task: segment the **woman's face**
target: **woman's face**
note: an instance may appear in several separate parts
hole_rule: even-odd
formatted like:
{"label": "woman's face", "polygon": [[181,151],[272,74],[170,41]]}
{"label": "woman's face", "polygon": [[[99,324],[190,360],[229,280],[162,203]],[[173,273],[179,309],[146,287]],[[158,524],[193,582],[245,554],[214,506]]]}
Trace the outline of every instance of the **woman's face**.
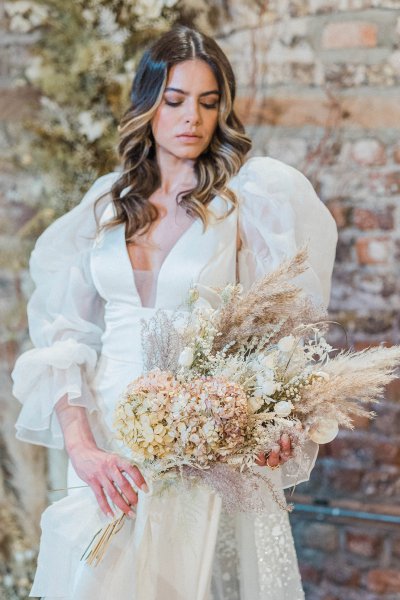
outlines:
{"label": "woman's face", "polygon": [[[152,130],[158,152],[166,152],[183,159],[196,159],[208,146],[216,129],[218,117],[219,91],[217,81],[213,72],[206,62],[198,59],[183,61],[171,67],[162,100],[151,122]],[[184,136],[190,133],[192,137]]]}

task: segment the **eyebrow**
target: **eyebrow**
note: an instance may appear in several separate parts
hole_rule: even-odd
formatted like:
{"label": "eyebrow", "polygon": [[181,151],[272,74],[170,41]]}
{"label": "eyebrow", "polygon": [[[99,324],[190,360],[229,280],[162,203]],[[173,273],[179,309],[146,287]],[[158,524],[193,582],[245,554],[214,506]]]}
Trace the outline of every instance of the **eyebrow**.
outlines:
{"label": "eyebrow", "polygon": [[[178,88],[171,87],[167,87],[166,89],[165,87],[165,91],[173,91],[186,95],[188,95],[189,92],[185,92],[185,91]],[[211,91],[204,92],[198,95],[201,97],[208,95],[215,94],[216,94],[220,96],[222,94],[218,91],[220,90],[209,90]]]}

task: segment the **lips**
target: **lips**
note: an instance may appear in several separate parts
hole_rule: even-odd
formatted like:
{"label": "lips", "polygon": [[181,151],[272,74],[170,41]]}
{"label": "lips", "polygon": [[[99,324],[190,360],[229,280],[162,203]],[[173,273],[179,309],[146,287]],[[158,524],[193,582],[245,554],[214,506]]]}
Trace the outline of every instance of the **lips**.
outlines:
{"label": "lips", "polygon": [[191,134],[182,134],[177,136],[177,139],[181,141],[181,143],[186,144],[193,144],[191,145],[198,143],[200,140],[200,136],[198,136]]}

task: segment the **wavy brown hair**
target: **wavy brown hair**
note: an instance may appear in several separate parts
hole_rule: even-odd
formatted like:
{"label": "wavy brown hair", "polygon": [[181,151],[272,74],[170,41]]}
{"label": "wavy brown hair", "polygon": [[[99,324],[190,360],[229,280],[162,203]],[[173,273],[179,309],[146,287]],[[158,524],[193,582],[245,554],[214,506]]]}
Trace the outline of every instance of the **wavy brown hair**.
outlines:
{"label": "wavy brown hair", "polygon": [[154,138],[151,129],[151,120],[162,100],[170,68],[183,61],[201,59],[209,65],[215,75],[220,93],[217,126],[208,148],[196,159],[194,167],[197,183],[195,187],[177,194],[176,201],[185,208],[188,215],[201,217],[204,229],[209,225],[207,205],[217,194],[231,205],[224,218],[234,210],[238,202],[235,193],[227,187],[230,179],[235,175],[243,164],[252,144],[233,108],[236,91],[236,81],[230,62],[215,40],[192,28],[178,24],[162,35],[145,50],[138,65],[131,89],[131,105],[122,117],[118,129],[120,136],[118,150],[123,168],[120,176],[114,183],[111,190],[116,216],[102,226],[108,228],[126,222],[125,239],[130,242],[136,232],[145,233],[159,215],[158,208],[148,200],[161,184],[160,172],[156,159]]}

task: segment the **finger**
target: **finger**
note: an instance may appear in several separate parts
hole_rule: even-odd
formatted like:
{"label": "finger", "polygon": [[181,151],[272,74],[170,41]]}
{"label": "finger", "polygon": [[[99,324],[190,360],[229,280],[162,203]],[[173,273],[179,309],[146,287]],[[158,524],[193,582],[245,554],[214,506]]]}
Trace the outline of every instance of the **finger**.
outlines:
{"label": "finger", "polygon": [[280,462],[283,463],[287,462],[291,457],[291,456],[292,455],[284,453],[286,454],[280,454]]}
{"label": "finger", "polygon": [[131,478],[137,486],[139,488],[146,492],[149,491],[145,480],[139,469],[134,465],[130,464],[129,462],[124,460],[120,460],[117,465],[120,471],[127,473]]}
{"label": "finger", "polygon": [[106,478],[101,482],[105,491],[114,504],[124,512],[127,516],[132,517],[134,516],[131,506],[124,500],[120,493],[113,484],[114,483]]}
{"label": "finger", "polygon": [[130,505],[136,505],[138,500],[137,494],[134,490],[131,485],[126,478],[121,473],[118,467],[114,466],[114,468],[110,470],[110,479],[117,483],[122,493],[124,494],[125,498]]}
{"label": "finger", "polygon": [[264,453],[260,453],[257,455],[256,464],[260,466],[265,466],[266,464],[266,457]]}
{"label": "finger", "polygon": [[280,442],[281,450],[284,454],[285,452],[290,453],[291,449],[291,440],[288,434],[287,433],[283,433],[280,439]]}
{"label": "finger", "polygon": [[276,466],[279,464],[280,460],[279,452],[271,452],[269,455],[268,460],[266,464],[272,467]]}
{"label": "finger", "polygon": [[108,501],[100,484],[93,484],[90,486],[96,498],[100,508],[105,515],[113,518],[115,516]]}

